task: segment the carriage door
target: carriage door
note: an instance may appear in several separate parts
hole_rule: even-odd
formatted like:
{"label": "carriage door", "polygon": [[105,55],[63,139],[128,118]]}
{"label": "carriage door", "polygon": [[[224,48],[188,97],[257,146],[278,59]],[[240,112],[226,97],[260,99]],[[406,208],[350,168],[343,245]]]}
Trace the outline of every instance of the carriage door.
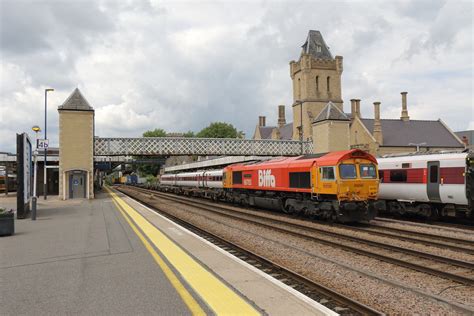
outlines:
{"label": "carriage door", "polygon": [[427,191],[428,199],[431,201],[440,202],[439,183],[440,185],[440,170],[439,165],[440,167],[439,161],[430,161],[432,162],[428,162],[428,172]]}

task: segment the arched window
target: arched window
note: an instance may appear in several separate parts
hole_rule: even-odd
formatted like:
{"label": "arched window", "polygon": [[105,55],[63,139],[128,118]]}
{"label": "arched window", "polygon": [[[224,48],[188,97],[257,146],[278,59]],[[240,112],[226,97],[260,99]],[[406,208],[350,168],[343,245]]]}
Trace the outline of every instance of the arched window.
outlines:
{"label": "arched window", "polygon": [[316,90],[318,93],[319,89],[319,76],[316,76],[315,82],[316,84]]}
{"label": "arched window", "polygon": [[330,92],[330,78],[328,75],[327,80],[327,91]]}

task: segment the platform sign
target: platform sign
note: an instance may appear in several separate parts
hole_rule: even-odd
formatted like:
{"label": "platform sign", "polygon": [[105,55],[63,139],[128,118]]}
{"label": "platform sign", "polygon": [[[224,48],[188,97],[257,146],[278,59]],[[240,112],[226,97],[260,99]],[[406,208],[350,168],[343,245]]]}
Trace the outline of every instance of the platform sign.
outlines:
{"label": "platform sign", "polygon": [[37,142],[37,148],[40,149],[47,149],[49,146],[49,140],[47,139],[38,139]]}
{"label": "platform sign", "polygon": [[28,216],[30,208],[30,202],[32,195],[32,173],[33,169],[32,160],[32,145],[30,140],[26,132],[21,134],[17,134],[17,178],[18,182],[17,191],[17,219],[25,218]]}

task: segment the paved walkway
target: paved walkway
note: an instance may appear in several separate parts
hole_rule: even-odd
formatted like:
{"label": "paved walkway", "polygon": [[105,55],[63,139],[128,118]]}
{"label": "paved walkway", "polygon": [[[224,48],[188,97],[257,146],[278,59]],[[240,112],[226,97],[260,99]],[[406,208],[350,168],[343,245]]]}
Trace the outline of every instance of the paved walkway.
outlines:
{"label": "paved walkway", "polygon": [[161,270],[156,268],[156,263],[118,212],[110,199],[104,194],[100,194],[96,200],[77,200],[64,202],[52,198],[46,202],[40,200],[37,221],[26,220],[16,220],[16,235],[0,238],[0,277],[1,281],[0,314],[5,315],[32,314],[144,314],[183,315],[190,314],[189,310],[180,298]]}
{"label": "paved walkway", "polygon": [[[33,314],[116,314],[120,315],[153,314],[165,315],[240,314],[302,315],[331,314],[325,308],[201,239],[118,192],[96,194],[96,200],[75,200],[61,201],[56,198],[39,199],[37,222],[29,219],[15,221],[16,232],[14,236],[0,238],[0,315]],[[0,198],[0,206],[14,206],[15,197]]]}

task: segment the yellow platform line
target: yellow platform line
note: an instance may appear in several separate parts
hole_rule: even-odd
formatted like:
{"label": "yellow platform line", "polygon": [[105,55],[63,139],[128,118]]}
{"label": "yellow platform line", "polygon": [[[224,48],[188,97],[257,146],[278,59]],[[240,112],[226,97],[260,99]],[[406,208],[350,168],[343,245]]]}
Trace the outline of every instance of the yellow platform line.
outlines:
{"label": "yellow platform line", "polygon": [[217,315],[260,315],[260,313],[240,296],[197,262],[154,226],[150,223],[140,214],[113,192],[108,190],[114,200],[130,217],[149,239],[161,252],[166,257],[169,262],[180,274],[183,278]]}
{"label": "yellow platform line", "polygon": [[129,218],[124,212],[121,206],[114,200],[113,201],[117,208],[135,233],[143,243],[145,247],[152,256],[156,262],[160,267],[169,281],[176,290],[178,294],[184,302],[191,312],[192,314],[197,316],[206,315],[206,314],[201,307],[184,286],[168,265],[163,260],[136,226]]}

